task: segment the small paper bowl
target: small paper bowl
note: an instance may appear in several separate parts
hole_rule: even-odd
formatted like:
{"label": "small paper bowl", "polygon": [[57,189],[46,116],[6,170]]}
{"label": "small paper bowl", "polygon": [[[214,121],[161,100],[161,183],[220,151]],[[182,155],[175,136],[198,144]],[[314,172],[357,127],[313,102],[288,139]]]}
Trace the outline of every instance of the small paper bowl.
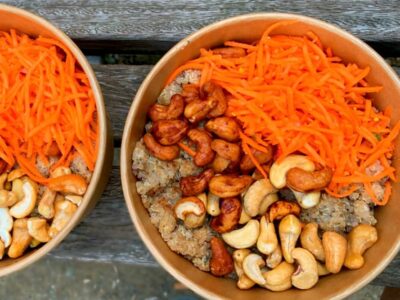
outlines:
{"label": "small paper bowl", "polygon": [[16,259],[5,258],[0,261],[0,277],[29,266],[49,252],[57,246],[95,205],[106,185],[112,165],[113,153],[113,144],[110,123],[107,116],[101,90],[95,75],[89,63],[86,58],[76,45],[67,35],[47,21],[42,18],[24,10],[10,6],[0,4],[0,30],[5,31],[13,29],[31,36],[36,36],[40,35],[56,39],[63,43],[73,54],[88,77],[96,101],[99,123],[99,149],[98,156],[94,172],[86,193],[81,204],[68,224],[59,234],[47,243],[36,249],[28,250],[26,254]]}
{"label": "small paper bowl", "polygon": [[[376,211],[379,240],[365,255],[366,263],[361,269],[353,271],[344,270],[338,274],[322,277],[316,286],[309,290],[304,291],[293,289],[282,292],[273,292],[260,288],[255,288],[245,291],[238,289],[234,280],[214,277],[209,273],[200,271],[184,258],[170,250],[150,221],[149,215],[143,205],[135,187],[135,178],[132,172],[132,154],[135,144],[142,137],[148,109],[154,103],[165,84],[167,78],[176,68],[189,60],[199,56],[199,48],[211,48],[222,45],[226,40],[251,41],[258,40],[268,26],[280,20],[297,20],[298,23],[282,27],[274,31],[273,34],[301,35],[312,29],[319,37],[324,45],[331,47],[335,54],[350,62],[354,62],[362,66],[371,66],[371,72],[367,78],[370,83],[381,85],[385,88],[374,99],[374,104],[379,108],[393,105],[393,123],[400,119],[400,107],[397,102],[400,97],[400,83],[396,74],[378,54],[362,41],[337,27],[319,20],[299,15],[272,13],[260,13],[235,17],[207,26],[184,39],[171,49],[155,66],[144,81],[137,93],[126,121],[123,137],[121,153],[121,176],[125,199],[132,219],[139,234],[150,251],[160,264],[179,281],[206,299],[299,299],[339,299],[347,296],[364,286],[377,276],[389,263],[397,253],[400,245],[400,237],[398,229],[400,225],[400,204],[396,201],[400,196],[400,188],[398,183],[393,185],[392,202]],[[399,171],[399,149],[397,140],[393,165]]]}

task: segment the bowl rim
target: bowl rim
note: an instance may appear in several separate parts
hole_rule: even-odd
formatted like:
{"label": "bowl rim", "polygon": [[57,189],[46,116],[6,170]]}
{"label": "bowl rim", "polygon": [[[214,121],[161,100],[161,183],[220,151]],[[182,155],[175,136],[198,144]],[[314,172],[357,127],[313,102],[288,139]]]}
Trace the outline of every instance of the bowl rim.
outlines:
{"label": "bowl rim", "polygon": [[48,242],[42,245],[32,253],[27,253],[16,259],[9,264],[0,268],[0,277],[22,269],[32,264],[57,247],[79,222],[83,218],[90,206],[95,200],[93,199],[98,189],[102,189],[105,187],[98,187],[98,184],[104,176],[103,172],[108,163],[107,152],[112,134],[109,126],[103,97],[100,86],[93,70],[85,56],[76,44],[60,29],[42,17],[23,9],[4,4],[0,4],[0,13],[3,12],[15,14],[27,19],[39,25],[43,28],[50,32],[69,49],[79,63],[87,76],[95,98],[99,125],[99,146],[95,168],[82,202],[72,218],[59,234]]}
{"label": "bowl rim", "polygon": [[[200,285],[187,278],[173,267],[169,263],[153,243],[149,237],[140,221],[141,216],[136,213],[133,205],[133,201],[130,197],[130,192],[131,187],[127,175],[131,170],[131,159],[128,155],[128,148],[131,131],[134,121],[133,117],[136,113],[139,107],[139,101],[154,75],[158,73],[164,66],[175,54],[180,49],[185,47],[191,40],[203,35],[207,32],[215,28],[219,28],[234,23],[247,20],[248,18],[259,19],[290,20],[295,19],[299,21],[332,31],[360,46],[380,64],[400,89],[400,80],[395,72],[383,58],[373,49],[359,38],[339,27],[319,19],[298,14],[286,13],[260,12],[240,15],[221,20],[210,24],[192,33],[181,40],[168,51],[157,63],[148,74],[135,95],[126,119],[122,138],[120,164],[122,187],[126,204],[131,218],[139,235],[146,246],[157,262],[175,278],[196,293],[206,298],[219,298],[220,296],[204,288]],[[373,280],[377,275],[381,273],[392,260],[400,249],[400,234],[394,245],[380,263],[367,277],[363,278],[344,290],[340,290],[330,299],[341,299],[346,297],[359,290]]]}

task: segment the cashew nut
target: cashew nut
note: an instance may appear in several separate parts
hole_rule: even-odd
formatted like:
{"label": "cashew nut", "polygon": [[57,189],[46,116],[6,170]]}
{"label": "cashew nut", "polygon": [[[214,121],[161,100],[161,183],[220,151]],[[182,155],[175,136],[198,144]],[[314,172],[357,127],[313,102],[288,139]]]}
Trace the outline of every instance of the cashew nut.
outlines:
{"label": "cashew nut", "polygon": [[260,205],[259,212],[258,216],[259,215],[264,215],[267,211],[269,207],[273,204],[278,201],[278,194],[276,193],[271,193],[273,194],[268,194],[262,201]]}
{"label": "cashew nut", "polygon": [[59,192],[66,193],[64,194],[84,195],[86,191],[88,185],[85,179],[81,176],[77,174],[67,174],[69,175],[65,175],[54,178],[51,178],[48,183],[48,188],[54,191]]}
{"label": "cashew nut", "polygon": [[17,196],[14,192],[5,190],[0,190],[0,207],[9,207],[14,205],[18,200]]}
{"label": "cashew nut", "polygon": [[328,271],[334,274],[338,273],[341,269],[343,265],[346,256],[347,248],[347,242],[345,238],[341,235],[335,232],[327,231],[323,233],[322,239],[322,243],[325,255],[325,259],[326,263],[325,264]]}
{"label": "cashew nut", "polygon": [[36,204],[37,195],[38,191],[38,187],[36,183],[26,177],[24,177],[22,181],[23,182],[22,187],[22,188],[24,195],[23,199],[15,204],[15,205],[11,207],[10,211],[10,215],[14,217],[15,218],[23,218],[29,215],[33,210]]}
{"label": "cashew nut", "polygon": [[171,161],[175,159],[179,156],[180,152],[180,148],[176,145],[168,146],[164,146],[157,142],[155,138],[149,133],[146,133],[143,137],[143,141],[146,148],[150,153],[153,156],[160,160],[165,161]]}
{"label": "cashew nut", "polygon": [[153,122],[160,120],[167,119],[177,119],[183,113],[184,109],[184,100],[182,96],[178,94],[176,94],[171,97],[170,104],[168,105],[163,105],[156,103],[151,106],[149,110],[148,114],[150,118]]}
{"label": "cashew nut", "polygon": [[0,175],[0,190],[6,189],[5,188],[5,184],[7,180],[8,174],[6,173],[4,173]]}
{"label": "cashew nut", "polygon": [[5,245],[1,239],[0,240],[0,261],[3,257],[5,252]]}
{"label": "cashew nut", "polygon": [[12,182],[12,186],[11,191],[16,194],[18,201],[20,201],[24,198],[23,183],[23,182],[20,178],[16,179]]}
{"label": "cashew nut", "polygon": [[239,140],[240,135],[239,137],[240,128],[239,124],[233,118],[229,117],[217,117],[219,118],[212,119],[208,121],[205,125],[205,128],[209,131],[215,134],[219,137],[227,141],[232,142]]}
{"label": "cashew nut", "polygon": [[241,150],[240,146],[239,145],[234,143],[230,143],[224,140],[220,139],[214,139],[211,144],[211,148],[221,157],[228,160],[234,164],[238,162],[240,158]]}
{"label": "cashew nut", "polygon": [[13,170],[8,173],[7,181],[11,182],[15,180],[16,179],[20,178],[25,175],[25,172],[20,168],[18,168]]}
{"label": "cashew nut", "polygon": [[268,221],[267,220],[265,216],[263,216],[260,220],[260,234],[257,241],[257,248],[260,252],[264,254],[269,255],[275,251],[275,250],[278,246],[278,241],[277,236],[275,231],[275,227],[273,223]]}
{"label": "cashew nut", "polygon": [[173,145],[179,142],[186,134],[189,129],[187,121],[175,119],[177,120],[160,120],[153,123],[151,130],[151,132],[156,139],[161,145],[168,146]]}
{"label": "cashew nut", "polygon": [[48,232],[50,238],[54,238],[58,233],[62,231],[74,214],[77,209],[77,206],[71,202],[67,200],[61,200],[55,201],[55,213],[54,218]]}
{"label": "cashew nut", "polygon": [[327,270],[326,266],[318,261],[317,260],[317,264],[318,274],[320,276],[324,276],[329,274],[331,273]]}
{"label": "cashew nut", "polygon": [[239,224],[245,224],[252,219],[245,211],[243,208],[241,211],[240,219],[239,220]]}
{"label": "cashew nut", "polygon": [[265,266],[265,262],[263,258],[259,255],[257,254],[251,253],[244,258],[242,265],[244,273],[247,277],[256,283],[260,285],[265,285],[266,281],[262,274],[261,269]]}
{"label": "cashew nut", "polygon": [[[249,216],[254,217],[259,214],[261,204],[265,198],[269,195],[278,192],[272,185],[268,179],[262,179],[254,182],[248,189],[244,197],[243,203],[244,209]],[[272,197],[270,200],[274,200]],[[273,203],[268,203],[271,204]]]}
{"label": "cashew nut", "polygon": [[72,173],[71,169],[69,167],[61,166],[56,168],[52,171],[51,170],[50,177],[52,178],[61,177],[59,176],[67,175]]}
{"label": "cashew nut", "polygon": [[0,240],[5,244],[3,245],[7,248],[11,243],[11,237],[10,232],[13,227],[13,219],[10,214],[8,208],[0,208]]}
{"label": "cashew nut", "polygon": [[270,271],[263,273],[263,277],[265,278],[266,282],[264,287],[272,291],[283,291],[288,289],[292,286],[291,277],[295,270],[293,265],[283,261],[274,269]]}
{"label": "cashew nut", "polygon": [[[262,152],[258,150],[251,148],[251,151],[255,159],[262,165],[267,163],[272,159],[273,155],[273,151],[272,146],[266,147],[267,151],[266,152]],[[248,154],[247,154],[245,155],[244,155],[240,163],[240,170],[245,173],[250,171],[256,167],[254,163]]]}
{"label": "cashew nut", "polygon": [[194,175],[181,178],[180,183],[180,187],[183,196],[191,196],[196,195],[202,193],[207,189],[208,185],[209,182],[214,175],[214,171],[211,169],[207,169],[198,175]]}
{"label": "cashew nut", "polygon": [[287,172],[286,177],[287,186],[293,190],[305,193],[312,191],[320,190],[328,186],[332,178],[333,173],[330,168],[326,168],[310,172],[297,167],[291,169]]}
{"label": "cashew nut", "polygon": [[82,202],[83,198],[82,196],[74,195],[65,195],[65,199],[73,203],[79,207]]}
{"label": "cashew nut", "polygon": [[212,216],[217,216],[221,213],[219,201],[220,201],[220,198],[212,193],[210,191],[208,194],[207,211],[207,213]]}
{"label": "cashew nut", "polygon": [[189,130],[188,134],[188,138],[196,144],[196,153],[193,159],[195,166],[202,167],[212,162],[215,154],[211,148],[212,139],[210,134],[202,129],[197,128]]}
{"label": "cashew nut", "polygon": [[[193,197],[182,198],[175,203],[174,210],[175,214],[177,218],[183,220],[186,227],[189,228],[195,228],[200,226],[203,224],[205,215],[206,214],[205,205],[203,201],[197,197]],[[193,217],[195,216],[200,218]]]}
{"label": "cashew nut", "polygon": [[29,247],[31,248],[35,248],[37,247],[42,243],[34,238],[32,238],[32,242],[31,240]]}
{"label": "cashew nut", "polygon": [[301,155],[289,155],[280,162],[274,162],[271,167],[269,175],[270,175],[270,180],[273,186],[275,186],[278,190],[286,186],[286,175],[289,170],[296,167],[300,168],[306,171],[315,171],[315,166],[313,162],[305,156]]}
{"label": "cashew nut", "polygon": [[292,252],[293,259],[297,262],[298,266],[297,270],[295,272],[292,276],[292,283],[296,288],[303,289],[309,289],[315,285],[318,281],[319,277],[318,272],[317,262],[313,255],[307,250],[302,248],[295,248]]}
{"label": "cashew nut", "polygon": [[344,264],[347,268],[352,269],[358,269],[363,266],[365,261],[363,256],[364,252],[374,244],[375,244],[378,239],[378,234],[376,228],[370,225],[366,224],[360,224],[351,230],[348,236],[348,245],[347,252]]}
{"label": "cashew nut", "polygon": [[274,251],[269,255],[268,256],[266,260],[267,267],[271,268],[272,269],[276,268],[281,262],[282,260],[282,253],[280,245],[278,243],[278,245]]}
{"label": "cashew nut", "polygon": [[54,217],[54,213],[55,211],[54,206],[54,202],[57,192],[53,191],[46,187],[42,196],[42,197],[39,202],[38,206],[38,210],[39,214],[40,214],[47,219],[50,219]]}
{"label": "cashew nut", "polygon": [[297,192],[299,191],[292,190],[293,193],[297,201],[300,205],[301,207],[306,209],[311,208],[315,206],[319,203],[320,199],[320,195],[321,195],[320,191],[316,191],[307,193]]}
{"label": "cashew nut", "polygon": [[231,165],[231,161],[220,156],[221,155],[216,154],[214,159],[212,163],[212,167],[215,172],[218,173],[223,173],[223,172],[228,170],[228,169]]}
{"label": "cashew nut", "polygon": [[299,216],[301,210],[298,204],[294,202],[282,201],[277,201],[270,206],[268,212],[269,219],[272,223],[275,220],[280,220],[284,217],[290,214],[294,215]]}
{"label": "cashew nut", "polygon": [[241,212],[241,203],[239,199],[235,198],[225,198],[221,200],[221,212],[217,217],[213,217],[210,223],[210,227],[215,231],[219,233],[225,233],[230,231],[235,228],[239,221]]}
{"label": "cashew nut", "polygon": [[227,250],[222,240],[216,237],[212,237],[210,243],[211,250],[210,269],[211,273],[216,276],[223,276],[228,274],[232,272],[234,268],[232,258],[230,254]]}
{"label": "cashew nut", "polygon": [[192,102],[194,100],[200,99],[199,90],[198,85],[194,84],[183,84],[182,86],[182,90],[181,94],[183,97],[185,102],[188,103]]}
{"label": "cashew nut", "polygon": [[304,227],[300,236],[300,239],[302,247],[307,250],[311,252],[315,257],[317,259],[323,262],[325,261],[325,255],[321,240],[318,235],[318,224],[314,223],[309,223],[304,226]]}
{"label": "cashew nut", "polygon": [[49,227],[49,226],[46,220],[38,217],[32,217],[28,219],[27,224],[28,231],[31,236],[35,239],[39,241],[44,243],[49,241],[50,240],[50,236],[48,235]]}
{"label": "cashew nut", "polygon": [[27,220],[28,219],[24,218],[23,219],[19,219],[15,220],[13,228],[12,239],[12,241],[10,247],[8,251],[8,256],[11,258],[16,258],[22,256],[24,252],[29,246],[32,240],[32,238],[29,233],[28,231],[27,224]]}
{"label": "cashew nut", "polygon": [[293,263],[294,261],[292,254],[292,250],[294,249],[301,232],[301,223],[297,217],[293,215],[288,215],[282,219],[279,225],[279,233],[281,244],[281,248],[283,256],[288,263]]}
{"label": "cashew nut", "polygon": [[234,197],[239,195],[246,190],[248,186],[252,183],[252,177],[244,175],[243,176],[231,175],[217,175],[212,178],[209,183],[209,190],[214,194],[222,198]]}
{"label": "cashew nut", "polygon": [[207,81],[203,86],[201,91],[203,95],[208,101],[217,102],[216,106],[208,113],[208,118],[212,118],[220,116],[224,114],[227,108],[227,101],[224,93],[221,87],[218,86],[210,81]]}
{"label": "cashew nut", "polygon": [[216,99],[211,99],[203,100],[199,99],[195,99],[193,100],[187,104],[184,110],[184,116],[192,123],[196,123],[200,121],[205,119],[211,110],[217,106],[218,102]]}
{"label": "cashew nut", "polygon": [[245,225],[241,228],[221,235],[223,239],[227,244],[236,249],[242,249],[252,247],[257,241],[259,234],[259,221],[252,219]]}
{"label": "cashew nut", "polygon": [[243,266],[243,262],[244,258],[248,256],[251,252],[249,249],[240,249],[234,251],[233,254],[234,265],[235,271],[238,277],[237,285],[239,289],[249,289],[255,285],[255,282],[250,279],[245,273],[244,275]]}

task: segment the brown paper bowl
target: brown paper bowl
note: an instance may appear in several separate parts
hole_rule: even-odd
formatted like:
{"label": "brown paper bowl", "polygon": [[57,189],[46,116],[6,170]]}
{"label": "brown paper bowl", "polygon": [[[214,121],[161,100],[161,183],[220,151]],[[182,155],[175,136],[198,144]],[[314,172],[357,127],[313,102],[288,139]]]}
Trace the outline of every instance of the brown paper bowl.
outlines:
{"label": "brown paper bowl", "polygon": [[93,70],[83,54],[75,44],[68,36],[45,20],[33,14],[18,8],[0,4],[0,30],[9,30],[13,28],[21,32],[34,36],[41,35],[54,38],[62,42],[74,55],[87,75],[91,85],[96,101],[100,128],[99,135],[100,140],[98,158],[92,178],[82,203],[68,224],[57,236],[47,243],[35,250],[31,251],[19,258],[15,259],[6,258],[0,261],[0,276],[6,275],[30,265],[42,257],[58,245],[79,222],[94,206],[99,198],[106,184],[111,169],[112,163],[113,150],[112,135],[109,121],[107,116],[101,91]]}
{"label": "brown paper bowl", "polygon": [[[131,170],[131,158],[134,146],[143,133],[147,110],[161,92],[169,74],[186,61],[198,56],[200,47],[210,48],[221,45],[225,40],[253,41],[259,39],[264,30],[271,24],[279,20],[299,20],[296,24],[283,27],[273,33],[286,34],[302,34],[311,29],[320,37],[323,44],[332,48],[335,54],[347,61],[352,61],[362,66],[370,66],[372,70],[368,78],[371,83],[381,85],[385,88],[374,100],[375,106],[382,108],[390,104],[394,107],[393,122],[400,119],[400,107],[397,102],[400,98],[400,82],[395,73],[376,52],[357,38],[334,26],[315,19],[297,15],[270,13],[261,13],[235,17],[208,26],[182,40],[165,55],[152,70],[142,84],[131,107],[126,123],[123,137],[121,155],[121,175],[125,199],[132,219],[140,236],[157,261],[173,276],[198,294],[208,299],[222,298],[231,299],[286,299],[335,299],[342,298],[356,291],[369,282],[383,270],[395,256],[399,248],[400,240],[398,229],[400,225],[400,205],[395,201],[400,195],[400,188],[398,184],[394,184],[392,200],[386,207],[377,210],[379,242],[366,252],[366,266],[356,271],[343,271],[339,274],[322,278],[314,288],[304,291],[293,289],[283,292],[272,292],[259,288],[243,291],[236,288],[236,282],[228,279],[217,278],[209,274],[198,270],[187,260],[171,251],[151,222],[146,210],[143,206],[135,188],[135,179]],[[399,148],[396,147],[394,165],[399,171]]]}

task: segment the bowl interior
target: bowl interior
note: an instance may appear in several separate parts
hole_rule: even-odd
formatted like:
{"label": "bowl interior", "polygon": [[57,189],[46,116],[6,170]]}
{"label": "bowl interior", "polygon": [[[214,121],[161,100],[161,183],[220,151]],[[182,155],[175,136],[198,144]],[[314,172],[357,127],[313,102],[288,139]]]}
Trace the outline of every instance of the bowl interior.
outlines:
{"label": "bowl interior", "polygon": [[68,224],[57,236],[47,243],[40,247],[31,251],[19,258],[15,259],[4,258],[0,263],[0,276],[5,275],[29,265],[43,256],[58,245],[78,223],[84,216],[95,204],[99,198],[106,184],[112,164],[112,136],[109,122],[106,115],[102,94],[99,85],[92,69],[85,57],[76,45],[61,31],[43,19],[26,11],[9,6],[0,4],[0,31],[6,31],[13,29],[34,36],[40,35],[53,38],[62,42],[73,54],[87,75],[91,85],[95,98],[97,107],[99,123],[99,140],[100,138],[98,158],[92,178],[82,203]]}
{"label": "bowl interior", "polygon": [[[377,210],[376,214],[378,221],[379,242],[367,252],[365,267],[355,271],[343,271],[339,274],[322,278],[315,287],[307,291],[291,290],[278,293],[271,292],[260,288],[244,291],[238,289],[234,281],[227,279],[217,278],[194,267],[187,260],[171,251],[162,239],[157,230],[151,223],[147,212],[143,206],[135,188],[135,179],[131,171],[131,159],[134,146],[142,134],[148,108],[155,100],[162,89],[169,74],[179,66],[188,60],[198,56],[200,47],[208,48],[218,46],[227,40],[246,41],[257,40],[268,26],[277,21],[284,19],[296,19],[297,23],[279,28],[273,32],[279,34],[301,35],[311,30],[319,36],[323,45],[331,47],[335,54],[350,62],[354,62],[362,66],[370,66],[372,70],[368,77],[369,83],[382,85],[384,90],[373,98],[375,106],[383,108],[389,105],[393,106],[393,122],[400,120],[400,111],[397,102],[400,95],[400,84],[397,76],[379,55],[358,39],[343,31],[322,21],[300,16],[284,14],[254,14],[229,19],[209,26],[182,40],[158,63],[143,83],[134,100],[127,121],[124,133],[121,160],[122,179],[125,197],[133,220],[140,235],[154,256],[172,275],[205,298],[254,299],[265,297],[269,299],[310,299],[341,298],[353,292],[369,282],[387,265],[397,252],[400,241],[398,232],[400,207],[394,200],[399,197],[400,187],[398,183],[394,184],[392,199],[386,207]],[[397,140],[394,167],[399,171],[399,151]]]}

